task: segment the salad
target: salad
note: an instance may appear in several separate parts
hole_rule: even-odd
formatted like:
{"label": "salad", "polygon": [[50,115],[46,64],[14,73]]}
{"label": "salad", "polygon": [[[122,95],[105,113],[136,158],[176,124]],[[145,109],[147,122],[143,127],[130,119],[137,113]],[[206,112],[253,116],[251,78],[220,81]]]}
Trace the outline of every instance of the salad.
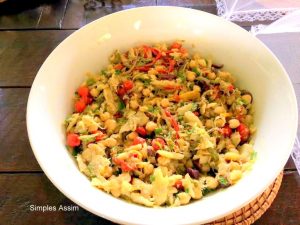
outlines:
{"label": "salad", "polygon": [[213,191],[233,185],[240,180],[244,172],[250,169],[256,155],[251,143],[251,138],[255,131],[253,124],[253,97],[249,91],[241,90],[235,86],[235,79],[232,74],[222,69],[224,65],[214,63],[209,59],[205,59],[198,53],[191,55],[179,40],[171,44],[161,43],[134,47],[122,52],[116,50],[109,59],[109,65],[100,72],[95,74],[89,73],[86,80],[79,86],[75,94],[74,105],[74,112],[65,120],[66,140],[69,151],[75,156],[80,171],[90,179],[92,185],[116,197],[149,207],[185,205],[204,196]]}

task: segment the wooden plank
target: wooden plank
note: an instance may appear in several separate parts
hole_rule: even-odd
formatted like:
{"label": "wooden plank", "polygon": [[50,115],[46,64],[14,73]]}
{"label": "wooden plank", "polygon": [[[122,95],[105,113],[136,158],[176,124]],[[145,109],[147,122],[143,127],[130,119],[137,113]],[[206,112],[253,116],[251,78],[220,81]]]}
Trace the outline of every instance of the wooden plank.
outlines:
{"label": "wooden plank", "polygon": [[155,0],[131,0],[113,1],[116,3],[112,6],[111,1],[105,1],[105,6],[98,8],[95,10],[85,10],[82,1],[78,0],[70,0],[68,4],[67,8],[63,22],[63,29],[77,29],[92,21],[109,14],[126,9],[144,6],[150,6],[156,4]]}
{"label": "wooden plank", "polygon": [[206,5],[212,5],[216,6],[215,0],[157,0],[157,5],[166,5],[183,6],[189,6]]}
{"label": "wooden plank", "polygon": [[266,212],[254,225],[265,225],[269,224],[284,225],[294,225],[299,224],[300,216],[300,206],[299,208],[300,200],[300,178],[298,172],[286,172],[283,179],[281,187],[278,194],[270,208]]}
{"label": "wooden plank", "polygon": [[46,28],[60,28],[61,22],[63,18],[66,7],[68,0],[49,0],[43,1],[29,0],[25,1],[17,0],[10,0],[0,5],[0,30],[11,29],[23,29]]}
{"label": "wooden plank", "polygon": [[[77,211],[64,212],[60,211],[50,212],[34,212],[30,211],[30,205],[43,206],[55,206],[57,209],[60,205],[67,206],[76,206],[54,187],[44,174],[0,174],[0,204],[1,208],[0,212],[0,216],[2,224],[12,224],[16,225],[23,224],[78,224],[78,221],[84,221],[84,224],[114,224],[106,220],[96,216],[88,212],[81,208]],[[277,197],[272,205],[269,209],[255,225],[278,224],[291,225],[295,225],[299,222],[300,214],[299,201],[300,203],[300,178],[297,172],[289,172],[284,175],[282,186]]]}
{"label": "wooden plank", "polygon": [[[76,224],[106,224],[111,225],[112,223],[106,220],[96,216],[88,212],[81,208],[77,211],[68,212],[58,211],[59,206],[77,206],[54,187],[52,183],[48,180],[44,174],[0,174],[0,183],[1,187],[0,194],[0,212],[1,224],[12,224],[16,225],[31,224],[50,224],[48,225],[57,224],[69,224],[67,225]],[[36,206],[48,206],[56,207],[57,211],[48,211],[44,212],[40,211],[31,211],[30,206],[36,208]]]}
{"label": "wooden plank", "polygon": [[178,6],[185,7],[200,10],[216,15],[217,13],[216,5],[214,0],[182,0],[184,1],[178,0],[157,0],[157,5],[161,5]]}
{"label": "wooden plank", "polygon": [[62,23],[66,9],[68,1],[69,0],[57,0],[49,4],[44,4],[41,12],[40,17],[36,25],[36,28],[40,29],[49,28],[60,28],[62,27]]}
{"label": "wooden plank", "polygon": [[29,90],[28,88],[19,88],[17,89],[0,89],[0,158],[0,172],[7,171],[41,171],[41,170],[32,152],[28,139],[26,127],[26,107]]}
{"label": "wooden plank", "polygon": [[32,83],[35,76],[43,62],[55,47],[74,31],[60,30],[62,31],[10,31],[0,32],[0,80],[0,86],[30,86]]}

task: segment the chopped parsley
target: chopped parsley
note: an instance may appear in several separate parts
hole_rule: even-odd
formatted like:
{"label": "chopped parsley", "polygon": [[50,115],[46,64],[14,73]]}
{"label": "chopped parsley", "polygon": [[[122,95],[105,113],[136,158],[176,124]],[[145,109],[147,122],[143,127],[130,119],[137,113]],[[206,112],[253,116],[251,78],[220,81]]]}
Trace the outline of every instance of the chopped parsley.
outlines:
{"label": "chopped parsley", "polygon": [[245,105],[246,104],[244,100],[241,98],[239,98],[236,100],[236,104],[239,105]]}
{"label": "chopped parsley", "polygon": [[189,189],[187,187],[185,190],[186,193],[189,193]]}
{"label": "chopped parsley", "polygon": [[73,156],[77,156],[82,150],[83,149],[79,146],[77,146],[73,148],[73,153],[72,151]]}
{"label": "chopped parsley", "polygon": [[161,129],[163,128],[156,128],[154,131],[156,135],[161,134],[163,130]]}
{"label": "chopped parsley", "polygon": [[211,192],[212,190],[208,188],[204,188],[203,190],[202,188],[202,195],[205,196]]}
{"label": "chopped parsley", "polygon": [[126,106],[124,102],[120,99],[118,103],[118,111],[121,111],[126,108]]}
{"label": "chopped parsley", "polygon": [[179,70],[177,74],[177,77],[182,81],[180,82],[185,82],[186,81],[186,77],[184,71],[183,70]]}
{"label": "chopped parsley", "polygon": [[115,73],[116,75],[120,75],[121,74],[121,70],[115,70]]}
{"label": "chopped parsley", "polygon": [[150,175],[149,180],[150,178],[151,183],[155,181],[155,176],[154,175]]}
{"label": "chopped parsley", "polygon": [[220,184],[224,186],[228,186],[229,184],[228,180],[224,177],[222,176],[220,176],[218,180]]}
{"label": "chopped parsley", "polygon": [[254,151],[251,153],[250,160],[255,160],[257,157],[257,153],[258,152]]}
{"label": "chopped parsley", "polygon": [[197,76],[201,76],[201,72],[196,68],[193,68],[192,71],[196,73]]}
{"label": "chopped parsley", "polygon": [[95,84],[96,81],[92,78],[89,78],[86,82],[87,85],[90,86],[94,84]]}

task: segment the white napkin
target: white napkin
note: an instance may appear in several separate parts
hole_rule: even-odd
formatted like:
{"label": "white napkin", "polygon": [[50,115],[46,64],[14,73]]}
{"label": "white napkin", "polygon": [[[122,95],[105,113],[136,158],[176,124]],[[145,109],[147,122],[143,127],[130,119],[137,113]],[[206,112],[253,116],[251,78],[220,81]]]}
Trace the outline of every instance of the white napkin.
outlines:
{"label": "white napkin", "polygon": [[216,0],[217,9],[218,15],[223,17],[231,21],[240,22],[269,21],[273,21],[278,19],[290,12],[300,8],[300,0]]}

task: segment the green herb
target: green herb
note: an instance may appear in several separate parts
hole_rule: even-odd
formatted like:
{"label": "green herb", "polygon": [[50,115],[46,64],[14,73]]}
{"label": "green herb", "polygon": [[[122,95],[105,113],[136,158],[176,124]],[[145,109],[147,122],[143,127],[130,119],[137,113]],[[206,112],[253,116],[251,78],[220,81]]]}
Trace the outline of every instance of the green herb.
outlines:
{"label": "green herb", "polygon": [[150,175],[150,178],[149,178],[151,182],[151,183],[155,181],[155,176],[154,175]]}
{"label": "green herb", "polygon": [[192,71],[196,73],[197,76],[201,76],[201,72],[196,68],[193,68]]}
{"label": "green herb", "polygon": [[245,105],[245,101],[243,99],[239,98],[236,100],[236,104],[239,105]]}
{"label": "green herb", "polygon": [[123,117],[124,118],[119,118],[117,119],[117,123],[123,125],[121,124],[125,124],[127,121],[127,119]]}
{"label": "green herb", "polygon": [[102,69],[104,70],[101,70],[101,75],[105,75],[106,77],[107,73],[106,70]]}
{"label": "green herb", "polygon": [[92,78],[89,78],[86,82],[87,85],[89,86],[93,85],[96,81]]}
{"label": "green herb", "polygon": [[95,140],[95,136],[96,138],[97,134],[90,134],[88,135],[83,135],[78,138],[83,142],[86,143],[94,142]]}
{"label": "green herb", "polygon": [[151,80],[149,79],[143,79],[141,80],[146,87],[150,85],[151,84]]}
{"label": "green herb", "polygon": [[118,168],[117,170],[112,173],[116,176],[117,176],[121,174],[122,172],[122,170]]}
{"label": "green herb", "polygon": [[179,70],[177,74],[177,77],[183,82],[185,82],[186,81],[186,77],[184,71],[185,70]]}
{"label": "green herb", "polygon": [[189,193],[189,189],[188,188],[184,190],[186,191],[184,192]]}
{"label": "green herb", "polygon": [[254,151],[251,153],[250,160],[256,160],[257,156],[257,152],[255,151]]}
{"label": "green herb", "polygon": [[163,130],[161,129],[163,128],[156,128],[154,131],[156,135],[161,134]]}
{"label": "green herb", "polygon": [[228,180],[224,177],[223,176],[219,176],[219,179],[218,180],[221,185],[226,186],[229,184]]}
{"label": "green herb", "polygon": [[179,122],[183,121],[183,115],[179,115],[177,119]]}
{"label": "green herb", "polygon": [[203,190],[202,188],[202,195],[204,196],[210,193],[212,190],[208,188],[204,188]]}
{"label": "green herb", "polygon": [[73,153],[72,151],[73,156],[77,156],[81,151],[82,153],[82,149],[81,146],[77,146],[73,148]]}
{"label": "green herb", "polygon": [[196,111],[198,107],[198,104],[194,102],[193,101],[191,111]]}
{"label": "green herb", "polygon": [[126,106],[124,102],[120,99],[118,103],[118,110],[121,111],[124,109],[125,109]]}
{"label": "green herb", "polygon": [[152,106],[148,106],[148,112],[150,112],[154,114],[158,113],[159,111],[158,107]]}
{"label": "green herb", "polygon": [[117,75],[121,74],[121,70],[115,70],[115,74]]}

